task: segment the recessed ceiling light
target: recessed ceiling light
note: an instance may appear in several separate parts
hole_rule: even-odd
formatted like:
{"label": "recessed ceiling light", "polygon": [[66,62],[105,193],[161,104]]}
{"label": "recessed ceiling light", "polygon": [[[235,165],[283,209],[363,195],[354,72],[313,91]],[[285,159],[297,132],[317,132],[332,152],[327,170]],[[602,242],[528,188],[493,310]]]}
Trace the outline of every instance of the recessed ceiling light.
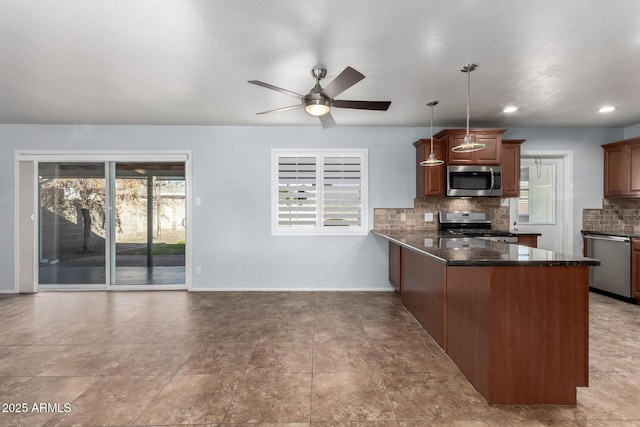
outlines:
{"label": "recessed ceiling light", "polygon": [[611,112],[615,110],[615,107],[613,106],[604,106],[599,109],[600,114],[601,113],[606,113]]}
{"label": "recessed ceiling light", "polygon": [[511,106],[507,106],[509,107],[505,107],[503,111],[505,113],[512,113],[517,111],[518,109],[517,107]]}

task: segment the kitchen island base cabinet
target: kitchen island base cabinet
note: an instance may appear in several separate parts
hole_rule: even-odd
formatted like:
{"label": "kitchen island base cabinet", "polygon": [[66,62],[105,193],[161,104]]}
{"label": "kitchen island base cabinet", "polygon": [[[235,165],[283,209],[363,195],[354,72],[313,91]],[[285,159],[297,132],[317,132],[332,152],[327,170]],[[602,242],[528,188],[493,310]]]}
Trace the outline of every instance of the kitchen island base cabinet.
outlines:
{"label": "kitchen island base cabinet", "polygon": [[445,266],[437,261],[408,249],[404,249],[402,253],[402,275],[403,285],[402,300],[403,304],[414,316],[437,343],[444,349],[446,345],[445,340]]}
{"label": "kitchen island base cabinet", "polygon": [[402,273],[401,269],[402,259],[402,250],[401,246],[393,242],[389,242],[389,282],[394,288],[396,292],[402,295]]}
{"label": "kitchen island base cabinet", "polygon": [[496,405],[576,405],[578,387],[588,387],[589,268],[601,264],[595,259],[492,241],[489,246],[472,244],[452,248],[447,246],[448,238],[426,231],[411,231],[395,230],[375,233],[402,247],[401,267],[403,288],[402,303],[407,308],[489,403]]}
{"label": "kitchen island base cabinet", "polygon": [[505,266],[501,267],[448,267],[446,273],[446,353],[490,404],[576,404],[576,387],[586,387],[588,383],[588,267]]}

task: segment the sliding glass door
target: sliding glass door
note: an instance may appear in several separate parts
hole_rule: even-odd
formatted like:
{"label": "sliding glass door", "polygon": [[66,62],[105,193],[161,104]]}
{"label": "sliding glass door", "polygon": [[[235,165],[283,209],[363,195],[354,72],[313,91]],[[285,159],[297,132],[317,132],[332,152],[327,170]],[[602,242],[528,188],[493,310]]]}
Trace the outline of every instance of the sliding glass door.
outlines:
{"label": "sliding glass door", "polygon": [[117,285],[166,284],[184,283],[185,277],[186,209],[186,188],[184,163],[115,163],[115,215],[112,219],[115,239],[115,262],[113,266],[112,283]]}
{"label": "sliding glass door", "polygon": [[184,161],[123,162],[119,161],[99,162],[38,162],[38,283],[47,287],[73,288],[148,287],[186,284],[186,178]]}
{"label": "sliding glass door", "polygon": [[38,163],[39,220],[39,284],[75,284],[105,284],[106,278],[106,243],[105,212],[106,206],[105,163]]}

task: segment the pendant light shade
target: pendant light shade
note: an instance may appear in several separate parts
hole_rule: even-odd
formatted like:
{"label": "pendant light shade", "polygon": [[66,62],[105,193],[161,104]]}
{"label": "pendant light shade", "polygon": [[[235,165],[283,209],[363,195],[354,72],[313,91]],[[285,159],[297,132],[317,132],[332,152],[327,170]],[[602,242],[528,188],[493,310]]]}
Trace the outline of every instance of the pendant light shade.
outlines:
{"label": "pendant light shade", "polygon": [[461,68],[461,72],[467,73],[467,105],[466,128],[466,134],[463,143],[459,145],[452,148],[452,152],[470,152],[482,150],[486,147],[486,144],[475,142],[474,138],[470,134],[469,130],[470,110],[470,73],[479,67],[475,64],[467,64]]}
{"label": "pendant light shade", "polygon": [[444,164],[444,160],[436,159],[433,149],[433,114],[434,106],[438,104],[438,100],[435,100],[427,102],[427,106],[429,106],[431,111],[431,116],[430,149],[430,153],[427,159],[419,163],[422,166],[428,167],[431,166],[436,166]]}

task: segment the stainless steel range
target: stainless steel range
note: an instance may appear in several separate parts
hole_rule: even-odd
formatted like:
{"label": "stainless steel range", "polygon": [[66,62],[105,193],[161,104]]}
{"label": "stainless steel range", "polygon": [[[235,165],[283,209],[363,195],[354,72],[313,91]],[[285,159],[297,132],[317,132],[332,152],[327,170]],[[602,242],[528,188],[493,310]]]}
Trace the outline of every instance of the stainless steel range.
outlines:
{"label": "stainless steel range", "polygon": [[517,243],[518,239],[516,235],[507,231],[495,230],[491,228],[491,217],[490,212],[451,212],[441,211],[439,214],[439,228],[443,237],[477,238],[478,239],[503,242],[508,243]]}

